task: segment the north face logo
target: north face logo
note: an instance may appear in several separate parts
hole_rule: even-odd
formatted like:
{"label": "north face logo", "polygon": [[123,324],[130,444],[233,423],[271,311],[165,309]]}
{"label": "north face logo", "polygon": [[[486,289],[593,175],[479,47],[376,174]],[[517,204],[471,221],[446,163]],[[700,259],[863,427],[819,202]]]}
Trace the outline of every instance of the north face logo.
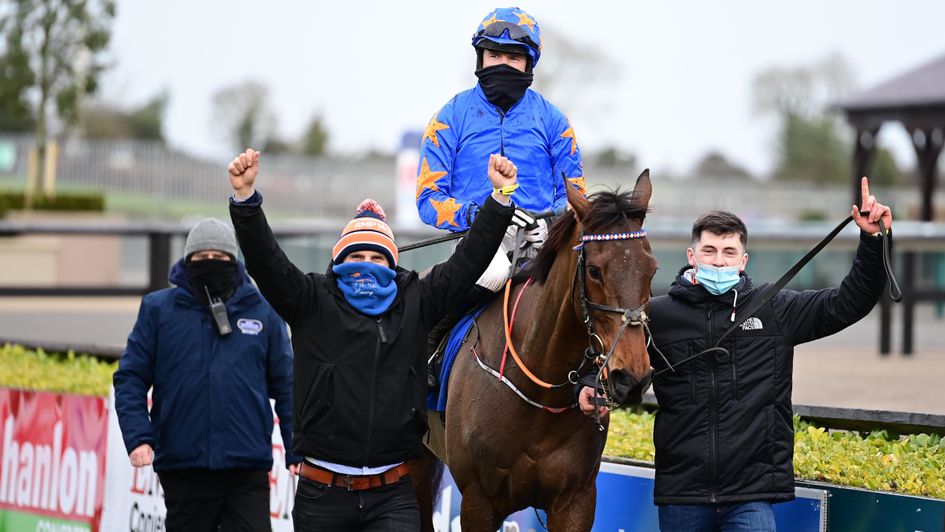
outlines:
{"label": "north face logo", "polygon": [[755,330],[759,330],[763,329],[763,325],[760,319],[756,317],[751,317],[743,322],[739,327],[744,331]]}

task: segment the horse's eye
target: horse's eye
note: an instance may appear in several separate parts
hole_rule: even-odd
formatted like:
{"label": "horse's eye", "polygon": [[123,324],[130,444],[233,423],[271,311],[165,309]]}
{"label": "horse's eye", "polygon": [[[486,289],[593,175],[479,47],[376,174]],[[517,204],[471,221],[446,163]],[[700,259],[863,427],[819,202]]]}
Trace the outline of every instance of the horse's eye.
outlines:
{"label": "horse's eye", "polygon": [[595,266],[589,266],[587,271],[589,276],[593,279],[597,281],[602,281],[602,274],[599,268]]}

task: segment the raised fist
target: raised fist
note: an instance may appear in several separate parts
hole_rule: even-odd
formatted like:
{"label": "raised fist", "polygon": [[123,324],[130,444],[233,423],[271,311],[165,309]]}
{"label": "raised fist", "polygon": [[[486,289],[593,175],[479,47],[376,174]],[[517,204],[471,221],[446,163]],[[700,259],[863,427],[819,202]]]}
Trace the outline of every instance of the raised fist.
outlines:
{"label": "raised fist", "polygon": [[259,165],[260,152],[249,148],[246,151],[240,154],[233,159],[228,166],[228,171],[231,184],[235,193],[238,198],[243,199],[247,198],[253,194],[253,185],[258,173]]}

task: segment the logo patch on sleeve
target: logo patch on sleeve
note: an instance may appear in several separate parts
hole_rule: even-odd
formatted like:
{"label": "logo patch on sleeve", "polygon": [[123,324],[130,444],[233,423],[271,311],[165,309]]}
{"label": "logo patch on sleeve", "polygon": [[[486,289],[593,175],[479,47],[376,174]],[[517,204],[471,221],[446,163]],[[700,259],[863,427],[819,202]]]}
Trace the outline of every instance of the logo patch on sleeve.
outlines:
{"label": "logo patch on sleeve", "polygon": [[243,334],[252,335],[258,335],[263,329],[263,324],[260,320],[242,318],[237,321],[237,326]]}

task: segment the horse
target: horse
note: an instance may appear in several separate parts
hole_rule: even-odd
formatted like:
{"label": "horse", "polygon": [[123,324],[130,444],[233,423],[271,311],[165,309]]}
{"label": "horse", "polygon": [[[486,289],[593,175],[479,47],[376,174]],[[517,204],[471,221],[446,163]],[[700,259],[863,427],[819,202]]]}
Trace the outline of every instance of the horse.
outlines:
{"label": "horse", "polygon": [[[607,434],[608,417],[596,421],[577,410],[574,392],[579,375],[595,374],[592,384],[611,401],[621,405],[639,404],[650,382],[651,370],[644,331],[651,281],[658,265],[642,228],[652,191],[648,170],[639,175],[632,192],[599,192],[587,198],[569,184],[567,194],[571,209],[552,224],[547,241],[526,268],[507,283],[505,296],[490,302],[476,320],[458,352],[449,379],[444,438],[440,415],[432,415],[428,446],[448,467],[462,495],[461,526],[464,532],[495,531],[509,514],[529,506],[546,511],[548,530],[574,531],[591,530],[596,504],[596,479]],[[411,464],[425,530],[432,530],[433,488],[431,461],[420,460]]]}

